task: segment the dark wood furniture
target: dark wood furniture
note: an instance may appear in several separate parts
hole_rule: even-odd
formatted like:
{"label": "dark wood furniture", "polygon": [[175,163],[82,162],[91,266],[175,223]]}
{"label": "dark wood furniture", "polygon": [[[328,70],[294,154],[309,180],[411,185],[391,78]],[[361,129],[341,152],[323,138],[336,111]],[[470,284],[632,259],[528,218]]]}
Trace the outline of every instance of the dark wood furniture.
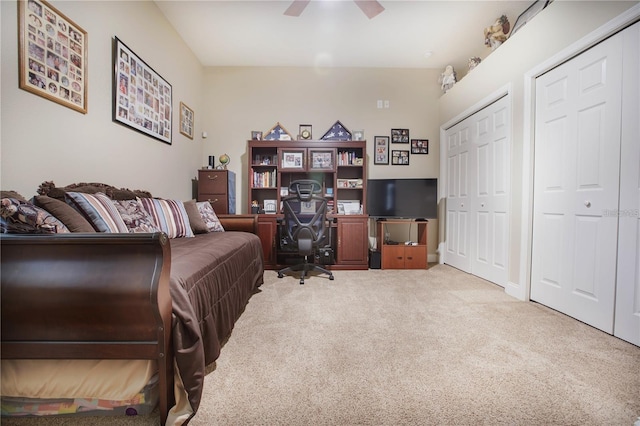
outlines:
{"label": "dark wood furniture", "polygon": [[[427,227],[428,221],[417,221],[409,220],[391,219],[389,220],[379,220],[376,222],[377,230],[377,246],[381,254],[381,265],[382,269],[427,269]],[[391,244],[385,240],[385,228],[388,226],[411,226],[417,224],[417,240],[411,245],[406,245],[404,241],[396,244]]]}
{"label": "dark wood furniture", "polygon": [[206,169],[202,169],[198,171],[198,184],[197,201],[209,201],[217,214],[234,214],[236,210],[235,207],[236,202],[235,195],[235,173],[229,170]]}
{"label": "dark wood furniture", "polygon": [[[368,217],[366,213],[366,184],[367,180],[366,157],[366,141],[343,141],[306,140],[302,141],[248,141],[249,168],[248,173],[248,200],[247,211],[252,211],[252,207],[258,206],[258,235],[261,239],[264,253],[265,269],[281,269],[277,257],[277,221],[283,217],[280,213],[281,200],[287,195],[286,190],[292,181],[300,179],[312,179],[320,182],[323,188],[323,195],[327,200],[329,211],[329,218],[333,219],[332,232],[335,255],[335,265],[330,265],[330,269],[368,269]],[[345,207],[349,213],[349,206],[361,206],[362,210],[356,214],[345,214]],[[275,204],[276,210],[274,214],[264,213],[265,206]]]}

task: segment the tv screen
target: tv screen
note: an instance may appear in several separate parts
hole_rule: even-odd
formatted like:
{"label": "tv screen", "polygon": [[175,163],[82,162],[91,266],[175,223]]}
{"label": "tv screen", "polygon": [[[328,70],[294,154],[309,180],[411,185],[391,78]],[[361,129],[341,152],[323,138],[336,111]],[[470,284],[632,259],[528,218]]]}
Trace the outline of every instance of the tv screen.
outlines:
{"label": "tv screen", "polygon": [[423,179],[367,179],[367,214],[372,217],[381,218],[437,219],[437,178],[425,178]]}

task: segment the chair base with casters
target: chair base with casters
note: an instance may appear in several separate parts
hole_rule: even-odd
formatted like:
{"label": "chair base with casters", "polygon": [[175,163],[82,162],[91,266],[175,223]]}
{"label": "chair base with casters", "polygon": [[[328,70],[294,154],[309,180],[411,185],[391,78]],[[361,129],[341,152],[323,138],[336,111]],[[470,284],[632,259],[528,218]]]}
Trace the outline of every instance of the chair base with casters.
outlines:
{"label": "chair base with casters", "polygon": [[332,272],[316,264],[308,262],[308,256],[304,256],[304,262],[284,268],[278,271],[278,278],[283,278],[284,274],[294,272],[300,272],[300,283],[302,286],[306,275],[307,277],[309,272],[318,271],[325,274],[329,274],[329,280],[335,280]]}

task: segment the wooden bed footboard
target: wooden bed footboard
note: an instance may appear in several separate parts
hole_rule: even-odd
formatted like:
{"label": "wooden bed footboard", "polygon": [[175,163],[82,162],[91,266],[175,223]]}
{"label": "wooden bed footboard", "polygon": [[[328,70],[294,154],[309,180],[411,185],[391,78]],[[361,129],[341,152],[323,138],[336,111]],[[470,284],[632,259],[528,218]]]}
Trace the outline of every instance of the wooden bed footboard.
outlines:
{"label": "wooden bed footboard", "polygon": [[84,234],[74,233],[49,235],[2,235],[0,240],[1,258],[1,357],[7,359],[148,359],[157,361],[159,373],[161,423],[165,423],[169,407],[173,402],[173,354],[171,344],[171,329],[172,307],[169,285],[171,251],[166,234]]}

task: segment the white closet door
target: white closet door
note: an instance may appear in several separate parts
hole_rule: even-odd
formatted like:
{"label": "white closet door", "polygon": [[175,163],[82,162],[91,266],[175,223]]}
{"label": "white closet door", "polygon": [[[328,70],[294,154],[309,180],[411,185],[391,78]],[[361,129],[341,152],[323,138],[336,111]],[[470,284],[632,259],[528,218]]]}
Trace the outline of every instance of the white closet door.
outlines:
{"label": "white closet door", "polygon": [[472,140],[476,166],[472,168],[476,173],[474,177],[472,205],[472,240],[473,245],[471,270],[473,274],[505,287],[508,277],[507,263],[508,259],[508,251],[509,219],[508,215],[509,197],[510,128],[509,97],[504,97],[472,116],[474,135]]}
{"label": "white closet door", "polygon": [[617,209],[619,189],[622,52],[620,35],[614,36],[538,78],[536,84],[535,163],[531,298],[609,333],[613,331],[617,252],[617,217],[605,214],[608,210]]}
{"label": "white closet door", "polygon": [[446,208],[445,263],[470,273],[470,238],[469,231],[470,183],[469,178],[470,174],[469,167],[475,162],[470,158],[471,152],[471,130],[469,121],[464,121],[447,130],[445,134],[447,145],[447,189]]}
{"label": "white closet door", "polygon": [[623,85],[624,89],[622,101],[623,105],[621,155],[620,202],[619,209],[615,213],[619,218],[618,267],[614,335],[640,346],[640,86],[639,82],[640,70],[640,22],[623,32],[623,50],[624,64]]}

